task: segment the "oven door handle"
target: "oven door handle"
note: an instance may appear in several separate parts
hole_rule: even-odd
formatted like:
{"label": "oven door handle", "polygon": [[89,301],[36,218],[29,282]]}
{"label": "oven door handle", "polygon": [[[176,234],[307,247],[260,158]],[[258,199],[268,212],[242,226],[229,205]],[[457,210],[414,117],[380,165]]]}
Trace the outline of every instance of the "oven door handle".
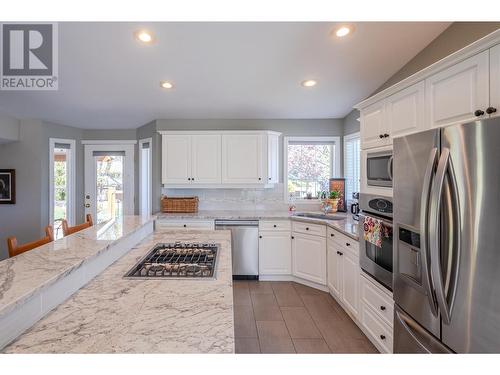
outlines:
{"label": "oven door handle", "polygon": [[364,219],[367,218],[371,218],[382,222],[386,226],[392,228],[393,228],[393,222],[380,217],[373,215],[360,214],[362,213],[359,214],[361,224],[362,223],[364,223]]}

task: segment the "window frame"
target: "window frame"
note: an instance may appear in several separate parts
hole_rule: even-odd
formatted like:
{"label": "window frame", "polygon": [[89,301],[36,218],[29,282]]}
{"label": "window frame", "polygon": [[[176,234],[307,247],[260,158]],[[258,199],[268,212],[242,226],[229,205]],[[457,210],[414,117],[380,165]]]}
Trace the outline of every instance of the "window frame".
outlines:
{"label": "window frame", "polygon": [[[317,142],[334,143],[334,161],[332,164],[331,178],[335,178],[340,177],[340,172],[341,140],[341,136],[288,136],[283,138],[283,168],[284,200],[286,203],[290,203],[288,191],[288,146],[290,142]],[[294,202],[310,204],[319,204],[319,199],[296,199]]]}
{"label": "window frame", "polygon": [[[343,169],[344,177],[347,181],[346,172],[346,162],[347,158],[346,156],[347,154],[346,141],[350,141],[355,139],[359,139],[360,143],[361,142],[360,133],[361,132],[357,132],[343,136]],[[359,158],[360,166],[358,174],[360,178],[359,187],[360,189],[361,187],[361,143],[360,144],[360,153]],[[353,201],[352,195],[351,197],[346,197],[346,203],[349,204]]]}
{"label": "window frame", "polygon": [[68,159],[67,166],[68,170],[67,175],[67,189],[68,193],[67,208],[67,220],[69,225],[75,225],[76,215],[76,169],[76,139],[71,139],[49,138],[49,225],[53,225],[54,217],[54,210],[55,206],[54,201],[55,195],[54,172],[54,152],[55,144],[58,143],[69,144],[70,146],[68,154]]}

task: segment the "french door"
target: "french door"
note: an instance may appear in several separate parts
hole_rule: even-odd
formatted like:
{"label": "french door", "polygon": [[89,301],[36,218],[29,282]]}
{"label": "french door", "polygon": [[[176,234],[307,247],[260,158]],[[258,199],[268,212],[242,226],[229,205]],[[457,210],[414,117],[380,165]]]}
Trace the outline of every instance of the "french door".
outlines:
{"label": "french door", "polygon": [[95,141],[85,141],[85,190],[84,194],[85,214],[91,214],[95,222],[100,223],[119,218],[125,215],[134,215],[134,155],[135,143],[103,143]]}

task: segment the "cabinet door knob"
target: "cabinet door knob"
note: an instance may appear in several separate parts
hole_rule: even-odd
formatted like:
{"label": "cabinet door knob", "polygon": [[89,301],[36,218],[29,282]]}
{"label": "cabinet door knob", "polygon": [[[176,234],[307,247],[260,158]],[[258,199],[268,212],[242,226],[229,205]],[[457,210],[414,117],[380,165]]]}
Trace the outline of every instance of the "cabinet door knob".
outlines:
{"label": "cabinet door knob", "polygon": [[259,238],[262,238],[262,235],[259,235]]}
{"label": "cabinet door knob", "polygon": [[343,254],[343,253],[339,251],[338,253],[341,257]]}
{"label": "cabinet door knob", "polygon": [[385,135],[381,134],[379,136],[380,139],[384,138],[384,136]]}
{"label": "cabinet door knob", "polygon": [[486,113],[489,114],[495,113],[497,110],[497,109],[493,107],[489,107],[486,109]]}
{"label": "cabinet door knob", "polygon": [[192,180],[190,179],[192,178],[188,178],[188,181]]}
{"label": "cabinet door knob", "polygon": [[307,230],[309,230],[309,227],[304,228]]}
{"label": "cabinet door knob", "polygon": [[291,239],[294,239],[296,237],[292,236],[291,235]]}
{"label": "cabinet door knob", "polygon": [[484,111],[480,110],[476,110],[474,113],[475,116],[478,117],[484,115]]}
{"label": "cabinet door knob", "polygon": [[182,226],[185,228],[188,226],[185,224]]}
{"label": "cabinet door knob", "polygon": [[350,243],[346,242],[346,246],[350,246]]}
{"label": "cabinet door knob", "polygon": [[269,177],[268,180],[271,180],[273,178]]}
{"label": "cabinet door knob", "polygon": [[380,338],[383,340],[387,339],[386,338],[386,336],[382,334],[381,333]]}
{"label": "cabinet door knob", "polygon": [[334,234],[332,233],[329,235],[332,237],[334,237]]}
{"label": "cabinet door knob", "polygon": [[386,307],[382,305],[381,307],[380,305],[380,310],[385,311],[386,309]]}
{"label": "cabinet door knob", "polygon": [[259,177],[258,180],[261,181],[263,179]]}
{"label": "cabinet door knob", "polygon": [[193,181],[196,179],[192,178],[190,179]]}
{"label": "cabinet door knob", "polygon": [[278,226],[275,224],[272,226],[275,228]]}
{"label": "cabinet door knob", "polygon": [[384,138],[390,137],[388,136],[390,135],[386,133],[382,136],[384,136]]}

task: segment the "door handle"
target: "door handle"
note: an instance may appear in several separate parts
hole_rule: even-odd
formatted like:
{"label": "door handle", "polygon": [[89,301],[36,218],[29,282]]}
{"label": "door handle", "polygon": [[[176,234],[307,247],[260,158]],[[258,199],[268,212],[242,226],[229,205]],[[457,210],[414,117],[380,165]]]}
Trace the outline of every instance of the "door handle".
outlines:
{"label": "door handle", "polygon": [[430,153],[425,174],[423,180],[421,199],[420,215],[421,229],[421,249],[422,269],[423,285],[426,290],[430,309],[433,315],[437,318],[437,304],[435,300],[432,284],[430,277],[430,266],[428,250],[428,221],[429,215],[428,211],[429,207],[430,192],[434,170],[434,166],[437,158],[437,148],[433,148]]}
{"label": "door handle", "polygon": [[[455,211],[454,222],[456,224],[461,215],[456,211],[459,210],[458,193],[453,167],[450,155],[450,150],[447,148],[443,148],[436,173],[436,177],[433,185],[431,194],[429,222],[430,231],[429,242],[431,262],[431,273],[435,289],[438,304],[444,323],[449,324],[451,320],[455,291],[451,291],[452,298],[448,304],[445,288],[443,281],[443,273],[441,265],[439,234],[438,230],[441,207],[442,196],[445,179],[447,172],[449,173],[449,180],[452,191],[452,195],[455,199],[453,210]],[[456,243],[457,254],[455,255],[453,249],[449,251],[450,255],[460,258],[460,235],[456,236],[457,245]],[[455,270],[449,270],[455,274],[452,286],[456,288],[456,281],[458,264],[454,265]]]}

